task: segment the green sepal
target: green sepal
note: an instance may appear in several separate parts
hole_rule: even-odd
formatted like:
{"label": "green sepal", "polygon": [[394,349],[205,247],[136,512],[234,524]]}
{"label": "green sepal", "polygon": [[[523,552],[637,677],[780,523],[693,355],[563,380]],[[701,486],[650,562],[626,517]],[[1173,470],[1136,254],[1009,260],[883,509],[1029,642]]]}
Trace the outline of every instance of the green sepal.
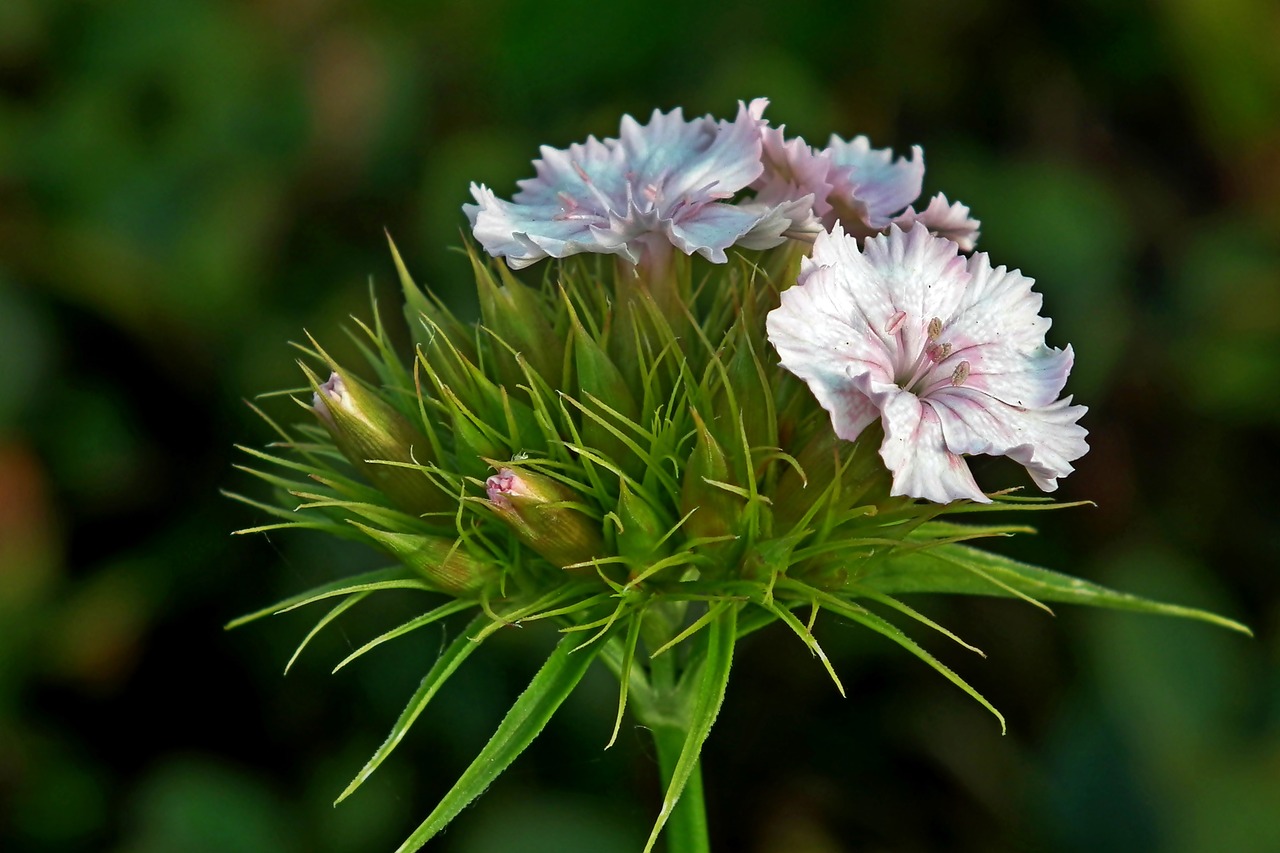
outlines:
{"label": "green sepal", "polygon": [[[477,287],[483,324],[514,351],[521,353],[539,375],[554,385],[559,385],[564,343],[561,337],[545,319],[550,312],[545,308],[540,294],[519,281],[502,266],[498,267],[502,282],[495,281],[489,264],[480,258],[474,247],[469,246],[468,251]],[[496,366],[503,383],[513,388],[524,380],[518,365],[508,354],[499,352],[496,356]]]}
{"label": "green sepal", "polygon": [[[639,407],[623,375],[604,349],[585,329],[565,297],[565,304],[570,314],[572,351],[579,401],[585,404],[592,398],[606,402],[616,415],[634,423],[639,413]],[[580,431],[582,443],[603,457],[618,462],[626,473],[633,476],[639,473],[640,458],[629,452],[619,436],[594,417],[583,417]]]}
{"label": "green sepal", "polygon": [[329,432],[338,448],[359,472],[401,509],[413,515],[446,511],[453,508],[454,501],[421,472],[402,467],[377,464],[381,461],[427,465],[434,461],[434,450],[429,439],[397,409],[353,375],[331,361],[331,367],[344,385],[345,402],[340,402],[321,391],[321,381],[308,369],[304,368],[314,392],[325,401],[324,410],[316,410],[317,418]]}
{"label": "green sepal", "polygon": [[691,412],[695,424],[696,436],[694,449],[685,468],[681,494],[681,511],[686,514],[692,512],[683,528],[690,539],[726,537],[735,534],[735,523],[745,503],[741,498],[716,484],[725,483],[732,479],[724,452],[697,411]]}
{"label": "green sepal", "polygon": [[620,485],[619,499],[615,512],[620,524],[616,537],[616,545],[619,555],[627,559],[636,571],[642,570],[653,562],[671,554],[669,531],[672,524],[642,496],[631,489],[624,480]]}
{"label": "green sepal", "polygon": [[351,523],[378,545],[422,576],[433,586],[443,592],[457,596],[469,595],[483,587],[487,581],[497,576],[497,568],[470,555],[462,541],[433,535],[392,532],[378,529],[352,521]]}
{"label": "green sepal", "polygon": [[776,414],[773,408],[773,397],[769,382],[749,332],[750,324],[755,322],[754,318],[744,317],[730,335],[733,346],[732,355],[725,366],[725,373],[727,378],[726,393],[731,394],[739,401],[749,401],[747,405],[735,405],[739,411],[743,429],[750,447],[774,446],[778,443]]}
{"label": "green sepal", "polygon": [[439,300],[423,291],[413,280],[389,232],[386,235],[405,301],[404,310],[412,339],[417,346],[428,345],[442,334],[449,338],[454,345],[463,347],[464,355],[473,359],[475,354],[468,345],[471,339],[471,333]]}

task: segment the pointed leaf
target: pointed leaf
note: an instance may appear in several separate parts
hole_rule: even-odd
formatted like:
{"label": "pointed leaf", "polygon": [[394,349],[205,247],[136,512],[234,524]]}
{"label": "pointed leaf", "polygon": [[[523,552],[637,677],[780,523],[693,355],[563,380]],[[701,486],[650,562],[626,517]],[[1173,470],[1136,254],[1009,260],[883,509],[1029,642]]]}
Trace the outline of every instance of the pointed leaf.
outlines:
{"label": "pointed leaf", "polygon": [[355,660],[383,643],[438,621],[452,614],[475,607],[475,602],[463,600],[453,600],[437,607],[377,636],[343,658],[331,671],[335,673]]}
{"label": "pointed leaf", "polygon": [[696,681],[689,681],[696,689],[690,710],[685,741],[669,783],[659,815],[644,849],[644,853],[652,851],[661,832],[671,815],[697,765],[703,744],[717,716],[725,695],[737,634],[737,621],[738,605],[733,602],[722,602],[719,613],[708,628],[706,653],[696,672],[684,676],[691,679],[696,675]]}
{"label": "pointed leaf", "polygon": [[573,652],[578,641],[574,635],[566,635],[560,642],[526,689],[512,706],[485,747],[429,816],[398,849],[397,853],[416,851],[445,827],[453,818],[482,793],[514,761],[542,730],[559,707],[577,685],[604,644],[597,644]]}
{"label": "pointed leaf", "polygon": [[224,627],[229,630],[258,619],[300,606],[313,601],[339,594],[360,592],[370,585],[393,581],[414,579],[415,573],[404,567],[396,566],[336,580],[290,597],[270,606],[234,619]]}
{"label": "pointed leaf", "polygon": [[335,801],[335,805],[349,796],[373,773],[398,745],[412,725],[441,687],[466,658],[481,644],[472,638],[476,630],[488,622],[488,617],[480,616],[475,619],[443,652],[425,676],[404,710],[393,726],[387,738],[347,787]]}
{"label": "pointed leaf", "polygon": [[1085,580],[1038,567],[985,551],[961,545],[949,544],[888,558],[877,565],[872,575],[857,579],[859,583],[886,593],[951,593],[1005,596],[1012,595],[1005,587],[1037,600],[1061,602],[1195,619],[1249,634],[1250,630],[1240,623],[1207,611],[1160,602],[1113,590]]}
{"label": "pointed leaf", "polygon": [[1007,731],[1006,721],[1001,713],[981,694],[956,673],[939,661],[893,624],[859,605],[845,601],[827,593],[813,590],[820,601],[829,609],[871,629],[896,643],[941,674],[992,713],[1000,722],[1002,734]]}
{"label": "pointed leaf", "polygon": [[352,595],[341,601],[316,623],[299,644],[283,669],[286,676],[302,652],[315,636],[326,626],[347,610],[357,604],[372,593],[363,592]]}

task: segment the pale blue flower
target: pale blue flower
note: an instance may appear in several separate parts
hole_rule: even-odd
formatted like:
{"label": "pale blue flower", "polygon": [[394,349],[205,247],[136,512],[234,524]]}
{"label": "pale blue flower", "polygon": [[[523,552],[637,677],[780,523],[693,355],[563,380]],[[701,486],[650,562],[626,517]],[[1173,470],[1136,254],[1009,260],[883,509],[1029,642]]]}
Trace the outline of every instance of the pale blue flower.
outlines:
{"label": "pale blue flower", "polygon": [[885,428],[880,454],[893,476],[892,493],[940,502],[962,498],[990,502],[974,481],[963,456],[977,454],[1004,455],[1023,465],[1039,488],[1051,492],[1088,448],[1079,419],[1087,410],[1059,397],[1073,363],[1073,350],[1049,348],[1044,340],[1051,321],[1039,316],[1041,297],[1031,289],[1032,280],[1004,267],[992,268],[985,253],[965,259],[956,243],[933,235],[919,222],[908,233],[891,224],[887,234],[867,238],[860,250],[857,239],[840,228],[817,237],[812,256],[804,262],[798,284],[782,293],[780,306],[767,316],[768,337],[780,354],[782,366],[804,380],[831,417],[836,434],[851,441],[878,418]]}
{"label": "pale blue flower", "polygon": [[477,239],[489,254],[505,258],[511,267],[519,269],[546,257],[561,258],[581,252],[611,253],[637,265],[648,249],[661,250],[667,243],[690,255],[697,253],[718,264],[727,261],[725,250],[733,245],[763,249],[782,243],[798,200],[788,199],[786,204],[741,206],[730,201],[761,174],[761,130],[766,99],[756,99],[749,106],[741,101],[734,121],[718,121],[709,116],[687,121],[679,108],[665,114],[656,110],[646,126],[624,115],[618,140],[593,138],[564,150],[542,147],[534,178],[523,180],[511,201],[501,200],[486,186],[473,184],[471,190],[477,204],[463,206]]}

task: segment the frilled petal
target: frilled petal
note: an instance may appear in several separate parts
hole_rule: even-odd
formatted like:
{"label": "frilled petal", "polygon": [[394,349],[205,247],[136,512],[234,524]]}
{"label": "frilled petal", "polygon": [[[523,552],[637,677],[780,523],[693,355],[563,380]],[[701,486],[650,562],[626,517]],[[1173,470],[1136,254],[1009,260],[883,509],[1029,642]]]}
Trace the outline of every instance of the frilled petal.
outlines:
{"label": "frilled petal", "polygon": [[472,223],[474,236],[489,254],[507,259],[510,266],[520,269],[546,257],[560,258],[586,251],[615,253],[622,250],[601,245],[596,236],[597,222],[609,223],[607,218],[560,216],[556,210],[547,206],[516,204],[499,199],[486,186],[473,184],[471,191],[478,204],[463,207]]}
{"label": "frilled petal", "polygon": [[913,206],[894,218],[892,222],[904,230],[910,230],[916,221],[924,224],[933,234],[953,241],[959,246],[961,251],[973,251],[980,233],[981,222],[970,215],[970,208],[959,202],[949,203],[944,193],[939,193],[933,197],[924,211],[916,212]]}
{"label": "frilled petal", "polygon": [[665,114],[655,110],[648,125],[640,126],[631,116],[623,116],[619,144],[638,195],[652,197],[659,210],[668,215],[675,204],[729,198],[757,178],[763,168],[761,164],[760,115],[768,101],[758,98],[751,106],[739,101],[739,113],[733,122],[717,121],[710,116],[685,122],[680,108]]}
{"label": "frilled petal", "polygon": [[955,315],[948,324],[951,333],[964,339],[966,343],[983,342],[1001,342],[1022,349],[1043,345],[1052,321],[1041,316],[1042,296],[1031,289],[1035,282],[1017,270],[1010,271],[1004,266],[992,267],[987,253],[978,253],[968,260],[967,268],[971,277],[955,309]]}
{"label": "frilled petal", "polygon": [[865,262],[873,271],[864,285],[851,281],[851,286],[879,291],[884,313],[871,319],[888,327],[900,313],[900,348],[909,361],[924,348],[928,334],[928,327],[933,318],[944,320],[952,316],[960,303],[970,276],[966,269],[966,260],[957,253],[955,243],[932,236],[924,226],[916,225],[907,233],[891,225],[888,234],[866,239],[862,252]]}
{"label": "frilled petal", "polygon": [[889,225],[894,216],[917,199],[922,191],[924,170],[923,149],[913,145],[911,158],[894,158],[891,149],[872,149],[867,136],[859,136],[848,142],[833,134],[826,151],[833,163],[831,178],[833,189],[830,199],[834,215],[846,221],[847,228],[854,218],[873,230],[881,230]]}
{"label": "frilled petal", "polygon": [[942,372],[950,375],[963,360],[967,365],[964,386],[983,393],[1001,403],[1021,408],[1046,406],[1052,403],[1062,391],[1072,367],[1074,355],[1070,345],[1064,350],[1042,346],[1022,351],[1002,344],[994,343],[953,349],[949,359],[938,366]]}
{"label": "frilled petal", "polygon": [[782,306],[766,316],[768,336],[780,356],[782,366],[806,382],[821,406],[831,414],[836,435],[851,441],[880,415],[877,406],[853,384],[852,377],[871,375],[883,380],[892,380],[891,355],[877,338],[867,336],[857,319],[857,306],[846,299],[833,278],[817,275],[807,285],[790,288],[782,294]]}
{"label": "frilled petal", "polygon": [[885,436],[879,453],[893,475],[891,494],[920,498],[940,503],[965,498],[984,503],[992,502],[978,487],[964,459],[948,445],[938,413],[929,400],[922,400],[912,394],[893,387],[878,394]]}
{"label": "frilled petal", "polygon": [[744,248],[761,250],[772,248],[784,242],[787,237],[803,236],[807,238],[822,231],[821,225],[812,212],[812,196],[807,195],[791,201],[785,201],[775,205],[765,205],[753,202],[736,205],[739,210],[752,212],[758,217],[757,221],[736,243]]}
{"label": "frilled petal", "polygon": [[1082,406],[1072,406],[1070,397],[1036,408],[1022,408],[997,401],[968,386],[951,388],[930,396],[928,402],[935,407],[947,449],[956,454],[983,454],[1008,456],[1024,466],[1038,487],[1045,491],[1056,490],[1058,478],[1066,476],[1074,470],[1070,463],[1083,456],[1089,449],[1085,439],[1087,431],[1077,423],[1087,409]]}
{"label": "frilled petal", "polygon": [[763,204],[774,205],[802,198],[807,195],[812,195],[812,213],[818,217],[825,216],[832,208],[827,198],[835,187],[830,179],[832,164],[829,154],[816,151],[801,138],[785,139],[783,127],[761,129],[763,173],[750,185],[756,192],[756,201]]}
{"label": "frilled petal", "polygon": [[610,210],[619,211],[626,207],[625,155],[612,140],[601,141],[589,136],[586,142],[572,144],[565,151],[545,145],[540,147],[541,158],[534,161],[535,177],[516,182],[519,189],[513,196],[514,203],[533,206],[546,205],[562,208],[566,213],[589,214],[602,217]]}
{"label": "frilled petal", "polygon": [[896,338],[889,330],[896,309],[873,268],[858,250],[857,241],[838,226],[833,232],[819,234],[810,259],[802,268],[802,283],[781,293],[781,305],[766,317],[768,336],[782,358],[782,365],[807,382],[810,376],[825,376],[831,381],[847,382],[852,374],[871,372],[884,381],[892,381],[896,363],[901,356]]}
{"label": "frilled petal", "polygon": [[[713,203],[702,206],[693,216],[666,223],[666,229],[672,243],[679,249],[687,254],[699,253],[712,262],[724,264],[727,260],[725,250],[736,243],[761,222],[762,214],[758,211],[746,210],[736,206],[722,203]],[[780,230],[788,223],[784,220],[779,223]]]}

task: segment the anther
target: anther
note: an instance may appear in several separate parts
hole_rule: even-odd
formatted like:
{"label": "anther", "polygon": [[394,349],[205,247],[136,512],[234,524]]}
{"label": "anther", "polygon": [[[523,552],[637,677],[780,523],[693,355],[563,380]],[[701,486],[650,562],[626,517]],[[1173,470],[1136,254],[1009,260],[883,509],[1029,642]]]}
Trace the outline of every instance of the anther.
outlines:
{"label": "anther", "polygon": [[953,373],[951,379],[951,384],[953,387],[963,385],[969,376],[971,368],[969,361],[965,360],[960,362]]}
{"label": "anther", "polygon": [[932,344],[926,347],[926,352],[930,360],[936,364],[945,360],[950,354],[953,348],[951,343],[944,343],[940,344]]}
{"label": "anther", "polygon": [[899,311],[892,316],[885,328],[885,333],[891,335],[895,334],[901,326],[907,315],[905,311]]}
{"label": "anther", "polygon": [[942,322],[939,318],[935,317],[929,321],[927,329],[928,335],[928,339],[932,341],[937,340],[941,333],[942,329]]}

